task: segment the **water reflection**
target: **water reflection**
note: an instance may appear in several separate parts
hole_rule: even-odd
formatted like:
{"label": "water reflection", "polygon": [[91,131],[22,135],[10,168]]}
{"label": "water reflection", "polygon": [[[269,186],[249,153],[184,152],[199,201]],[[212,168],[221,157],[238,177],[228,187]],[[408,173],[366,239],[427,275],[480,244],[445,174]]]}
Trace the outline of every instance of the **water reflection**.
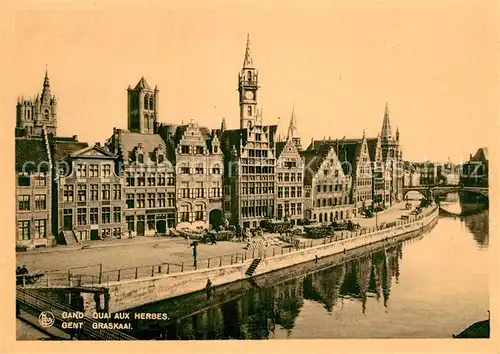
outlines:
{"label": "water reflection", "polygon": [[[452,310],[448,314],[439,299],[452,287],[464,303],[465,309],[470,309],[475,302],[481,292],[465,299],[460,289],[473,280],[449,283],[463,274],[459,263],[468,258],[472,263],[471,234],[477,244],[483,247],[488,247],[488,210],[478,214],[454,219],[449,217],[436,227],[439,231],[434,234],[424,234],[385,248],[379,248],[352,256],[349,261],[333,260],[321,270],[304,271],[301,267],[298,271],[284,270],[281,274],[264,281],[248,280],[217,287],[214,297],[208,298],[204,292],[195,293],[135,309],[133,312],[167,312],[172,319],[166,323],[135,323],[133,336],[143,339],[266,339],[301,336],[314,337],[314,333],[293,334],[318,320],[325,329],[324,335],[330,338],[350,336],[354,328],[363,324],[354,320],[359,315],[370,318],[369,323],[384,323],[381,328],[388,333],[411,333],[421,331],[413,335],[432,336],[433,330],[428,328],[427,319],[418,327],[419,319],[428,318],[420,311],[440,309],[441,318],[433,320],[443,328],[460,322],[464,308],[460,311]],[[350,326],[342,327],[327,325],[328,321],[321,315],[334,313],[332,320],[341,312],[346,324],[350,320]],[[451,246],[459,254],[469,254],[463,257],[439,256]],[[465,226],[461,231],[470,237],[450,237],[450,233],[457,235],[461,232],[460,223]],[[478,254],[473,263],[478,264],[485,257]],[[419,265],[420,260],[427,256],[422,253],[430,253],[424,264]],[[299,321],[309,321],[308,325],[298,326]],[[450,242],[460,242],[462,248],[456,248],[458,243],[450,246]],[[480,291],[480,285],[473,284],[475,291]],[[467,321],[452,331],[461,330]],[[405,328],[399,321],[406,317]],[[408,256],[403,258],[403,248]],[[460,302],[454,302],[454,306],[460,306]],[[455,333],[448,329],[445,333]],[[471,294],[470,288],[465,294]]]}

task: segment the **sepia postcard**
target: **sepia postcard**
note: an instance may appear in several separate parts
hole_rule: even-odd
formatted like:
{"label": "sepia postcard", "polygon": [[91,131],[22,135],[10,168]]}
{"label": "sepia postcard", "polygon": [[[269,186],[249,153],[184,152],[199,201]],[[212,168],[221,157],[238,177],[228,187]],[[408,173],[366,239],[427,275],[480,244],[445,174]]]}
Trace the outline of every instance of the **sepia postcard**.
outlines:
{"label": "sepia postcard", "polygon": [[497,177],[494,170],[498,137],[498,1],[375,1],[44,1],[14,3],[1,36],[8,44],[4,64],[5,140],[2,208],[4,232],[2,240],[3,275],[2,352],[102,352],[106,351],[245,352],[498,352],[498,231],[488,217],[495,209]]}

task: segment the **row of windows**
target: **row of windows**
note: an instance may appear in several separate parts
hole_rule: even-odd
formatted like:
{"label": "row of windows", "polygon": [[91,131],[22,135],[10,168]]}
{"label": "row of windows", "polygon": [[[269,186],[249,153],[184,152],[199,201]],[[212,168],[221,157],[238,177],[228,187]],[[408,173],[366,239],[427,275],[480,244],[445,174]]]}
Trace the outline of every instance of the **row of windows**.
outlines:
{"label": "row of windows", "polygon": [[283,182],[281,181],[288,182],[301,182],[302,180],[302,173],[298,172],[299,173],[293,173],[284,172],[286,173],[279,172],[278,175],[278,182]]}
{"label": "row of windows", "polygon": [[128,230],[135,231],[135,222],[137,219],[137,223],[143,223],[147,222],[147,230],[156,230],[156,222],[162,221],[166,220],[167,228],[173,228],[175,224],[175,213],[168,213],[166,214],[152,214],[148,215],[146,220],[144,215],[138,215],[136,216],[132,215],[126,216],[126,221]]}
{"label": "row of windows", "polygon": [[319,192],[324,192],[343,191],[343,190],[347,191],[350,189],[349,188],[348,184],[342,185],[344,184],[334,184],[336,185],[331,184],[327,185],[328,184],[320,185],[318,184],[316,187],[316,191]]}
{"label": "row of windows", "polygon": [[[342,211],[336,211],[335,214],[332,212],[330,212],[330,219],[329,221],[332,222],[336,220],[343,220],[344,218],[344,212]],[[325,214],[319,213],[318,216],[319,222],[328,222],[328,217],[328,213],[323,213]],[[345,210],[345,218],[348,219],[349,217],[349,211]],[[315,220],[317,219],[317,215],[315,214],[314,213],[313,218]]]}
{"label": "row of windows", "polygon": [[[110,207],[101,207],[101,212],[99,213],[99,207],[94,207],[88,208],[84,207],[82,208],[77,208],[77,225],[96,225],[100,223],[102,224],[117,223],[121,223],[121,207],[113,207],[113,209]],[[73,209],[63,209],[63,218],[73,217]],[[99,214],[101,216],[100,221],[99,218]]]}
{"label": "row of windows", "polygon": [[358,202],[360,202],[372,199],[372,193],[370,192],[358,192],[357,199]]}
{"label": "row of windows", "polygon": [[149,110],[154,110],[154,97],[155,96],[146,94],[144,97],[144,102],[143,100],[144,105],[144,109]]}
{"label": "row of windows", "polygon": [[361,178],[357,180],[357,185],[360,186],[371,186],[372,184],[372,180],[371,178],[365,179]]}
{"label": "row of windows", "polygon": [[127,208],[131,209],[136,208],[146,208],[146,204],[148,208],[163,207],[175,207],[175,195],[172,191],[166,194],[164,193],[148,193],[146,198],[146,193],[128,194],[126,196],[126,200]]}
{"label": "row of windows", "polygon": [[273,159],[265,159],[263,158],[259,160],[259,159],[242,158],[240,161],[242,165],[261,165],[274,166],[275,160]]}
{"label": "row of windows", "polygon": [[[183,145],[182,144],[180,150],[182,155],[183,154],[189,154],[202,155],[209,151],[203,146]],[[218,153],[218,146],[213,146],[212,150],[214,154],[215,153]]]}
{"label": "row of windows", "polygon": [[206,218],[205,207],[203,204],[198,204],[194,206],[194,213],[190,205],[181,205],[180,210],[180,218],[179,218],[181,222],[203,221],[205,221]]}
{"label": "row of windows", "polygon": [[333,198],[323,199],[317,199],[315,205],[317,207],[333,206],[345,204],[348,204],[348,198],[346,195],[344,198],[340,197],[341,198],[336,198],[336,197],[332,199]]}
{"label": "row of windows", "polygon": [[[18,221],[17,226],[17,240],[31,240],[31,221]],[[35,239],[46,238],[47,234],[47,223],[46,219],[38,219],[33,221],[35,231],[33,235]]]}
{"label": "row of windows", "polygon": [[[99,184],[92,184],[88,185],[89,189],[87,189],[87,184],[77,184],[77,201],[86,201],[111,200],[111,194],[113,200],[121,200],[121,184],[113,184],[113,190],[111,191],[111,184],[104,184],[100,185],[101,193],[99,196]],[[74,202],[74,185],[64,185],[63,190],[62,201],[67,202]]]}
{"label": "row of windows", "polygon": [[[204,174],[206,173],[208,169],[204,168],[203,164],[196,164],[195,167],[190,167],[186,165],[181,165],[178,169],[178,173],[181,174]],[[215,165],[211,170],[213,175],[220,175],[222,170],[220,165]]]}
{"label": "row of windows", "polygon": [[241,210],[241,215],[243,218],[248,217],[273,217],[274,215],[274,207],[272,206],[252,206],[248,207],[242,207]]}
{"label": "row of windows", "polygon": [[[115,237],[122,235],[122,230],[119,226],[115,228],[105,228],[101,229],[101,236],[104,238],[109,237],[112,235]],[[90,240],[91,238],[90,234],[88,230],[78,230],[80,231],[75,231],[75,233],[77,237],[80,241]]]}
{"label": "row of windows", "polygon": [[33,176],[33,185],[36,187],[40,187],[47,186],[47,174],[42,172],[40,173],[31,174],[27,173],[20,173],[18,176],[18,180],[17,182],[18,186],[22,186],[23,187],[27,186],[31,186],[31,176]]}
{"label": "row of windows", "polygon": [[245,174],[274,174],[274,167],[270,166],[242,166],[242,173]]}
{"label": "row of windows", "polygon": [[166,186],[174,186],[175,182],[174,173],[170,172],[167,174],[163,172],[160,172],[156,174],[154,173],[136,172],[138,173],[130,172],[125,173],[125,186]]}
{"label": "row of windows", "polygon": [[250,195],[269,194],[273,194],[274,192],[274,183],[272,182],[242,182],[241,185],[241,191],[242,195]]}
{"label": "row of windows", "polygon": [[[262,157],[267,158],[268,156],[268,150],[262,149],[247,149],[248,151],[248,157]],[[255,135],[259,135],[260,137],[260,133]],[[258,141],[260,140],[255,139]]]}
{"label": "row of windows", "polygon": [[111,164],[88,164],[90,165],[84,164],[77,164],[76,169],[76,174],[77,178],[96,177],[101,177],[106,178],[111,176]]}
{"label": "row of windows", "polygon": [[288,187],[289,186],[285,187],[278,187],[278,198],[301,198],[302,196],[302,187],[298,186],[294,186]]}
{"label": "row of windows", "polygon": [[280,218],[288,216],[302,215],[302,203],[287,203],[285,204],[278,204],[278,218]]}
{"label": "row of windows", "polygon": [[[18,210],[21,211],[28,211],[32,209],[31,200],[31,196],[29,195],[19,195],[18,198]],[[35,204],[34,206],[34,210],[44,210],[47,208],[46,195],[42,194],[43,195],[34,195]]]}
{"label": "row of windows", "polygon": [[[161,164],[164,162],[164,158],[163,154],[157,152],[157,153],[150,156],[152,160],[157,160],[155,161],[159,164]],[[142,153],[136,153],[135,155],[135,159],[137,163],[142,164],[144,163],[144,154]],[[150,129],[149,124],[149,120],[146,120],[146,129]],[[147,114],[146,117],[147,119]]]}

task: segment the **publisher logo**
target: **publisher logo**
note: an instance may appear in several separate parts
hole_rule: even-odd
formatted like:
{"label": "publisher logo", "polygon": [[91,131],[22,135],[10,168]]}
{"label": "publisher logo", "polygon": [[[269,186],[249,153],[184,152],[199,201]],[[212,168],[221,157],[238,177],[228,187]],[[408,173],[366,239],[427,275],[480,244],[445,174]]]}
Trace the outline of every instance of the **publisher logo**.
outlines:
{"label": "publisher logo", "polygon": [[53,313],[49,311],[44,311],[42,312],[41,312],[38,319],[39,321],[39,323],[42,327],[47,328],[53,326],[53,325],[55,321],[55,317]]}

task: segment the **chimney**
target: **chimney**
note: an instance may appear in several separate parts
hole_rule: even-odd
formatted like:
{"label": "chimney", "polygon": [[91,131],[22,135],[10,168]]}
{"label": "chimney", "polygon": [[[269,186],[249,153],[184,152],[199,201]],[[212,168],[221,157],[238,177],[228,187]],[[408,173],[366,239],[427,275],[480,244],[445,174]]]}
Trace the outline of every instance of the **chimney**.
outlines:
{"label": "chimney", "polygon": [[74,140],[78,140],[78,136],[77,135],[73,135],[72,137]]}

